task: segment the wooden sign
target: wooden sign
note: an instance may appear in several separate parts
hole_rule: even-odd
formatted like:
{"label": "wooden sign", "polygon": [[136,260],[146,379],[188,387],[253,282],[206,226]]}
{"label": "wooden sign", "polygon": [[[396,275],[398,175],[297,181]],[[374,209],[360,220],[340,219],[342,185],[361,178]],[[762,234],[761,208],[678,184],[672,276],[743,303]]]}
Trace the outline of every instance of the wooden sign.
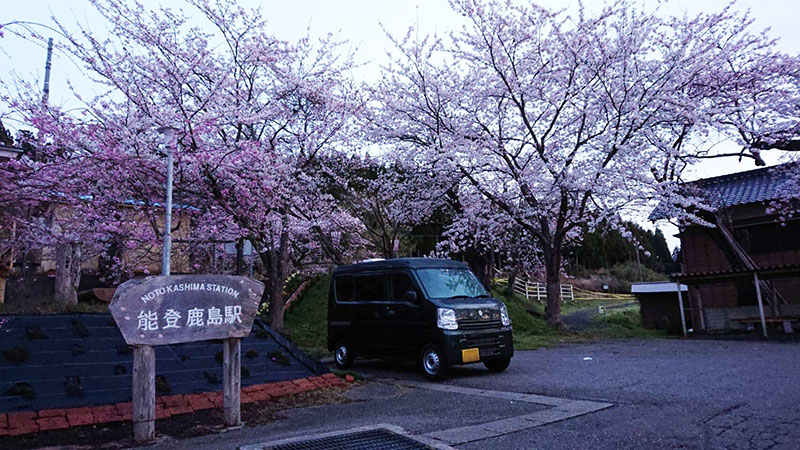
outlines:
{"label": "wooden sign", "polygon": [[208,340],[246,337],[250,332],[264,288],[263,283],[246,277],[221,275],[178,275],[174,276],[156,276],[127,281],[118,287],[109,306],[112,315],[126,342],[130,345],[143,345],[154,346]]}
{"label": "wooden sign", "polygon": [[219,339],[223,339],[223,420],[226,426],[241,426],[240,402],[241,338],[246,337],[250,332],[264,288],[264,283],[241,276],[211,275],[179,275],[175,276],[157,276],[131,280],[118,287],[109,306],[110,311],[126,342],[134,347],[132,413],[134,439],[138,442],[152,442],[155,438],[155,353],[151,346]]}

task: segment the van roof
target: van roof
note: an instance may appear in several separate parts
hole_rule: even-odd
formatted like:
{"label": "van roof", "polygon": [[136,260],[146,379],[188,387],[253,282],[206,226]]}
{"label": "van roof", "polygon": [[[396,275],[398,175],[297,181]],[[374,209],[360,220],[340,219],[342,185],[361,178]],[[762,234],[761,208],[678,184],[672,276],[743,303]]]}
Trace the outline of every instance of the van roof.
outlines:
{"label": "van roof", "polygon": [[417,269],[420,268],[470,268],[466,263],[447,259],[429,258],[400,258],[393,259],[363,262],[354,264],[340,266],[334,269],[334,275],[344,273],[353,273],[362,271],[373,270],[403,268]]}

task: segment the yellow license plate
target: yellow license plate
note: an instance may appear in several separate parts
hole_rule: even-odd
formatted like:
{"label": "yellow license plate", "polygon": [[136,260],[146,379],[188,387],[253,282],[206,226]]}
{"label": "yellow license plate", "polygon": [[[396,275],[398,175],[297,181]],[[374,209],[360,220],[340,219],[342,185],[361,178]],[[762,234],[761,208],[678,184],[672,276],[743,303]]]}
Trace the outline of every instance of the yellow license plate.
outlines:
{"label": "yellow license plate", "polygon": [[479,348],[471,348],[469,349],[462,349],[462,362],[465,363],[474,362],[479,361]]}

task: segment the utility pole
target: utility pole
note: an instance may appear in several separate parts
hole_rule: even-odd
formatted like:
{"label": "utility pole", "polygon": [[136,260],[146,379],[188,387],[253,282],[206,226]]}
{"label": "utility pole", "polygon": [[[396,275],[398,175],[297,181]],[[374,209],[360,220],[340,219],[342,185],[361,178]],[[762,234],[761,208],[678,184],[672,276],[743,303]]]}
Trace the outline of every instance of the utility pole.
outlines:
{"label": "utility pole", "polygon": [[642,270],[641,261],[640,263],[639,249],[637,245],[636,250],[636,251],[638,270],[639,274],[640,282],[643,282]]}
{"label": "utility pole", "polygon": [[49,99],[50,87],[50,80],[51,64],[53,44],[53,39],[48,37],[47,58],[46,56],[45,71],[43,91],[43,102],[45,105],[48,104]]}

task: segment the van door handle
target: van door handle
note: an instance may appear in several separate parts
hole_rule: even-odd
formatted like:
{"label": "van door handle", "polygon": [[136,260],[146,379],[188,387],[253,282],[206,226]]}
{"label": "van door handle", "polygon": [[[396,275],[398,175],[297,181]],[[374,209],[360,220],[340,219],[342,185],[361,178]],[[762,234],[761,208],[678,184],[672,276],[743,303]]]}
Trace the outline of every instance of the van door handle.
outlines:
{"label": "van door handle", "polygon": [[393,309],[389,308],[387,308],[386,312],[388,317],[389,316],[394,316],[396,315],[396,311]]}

